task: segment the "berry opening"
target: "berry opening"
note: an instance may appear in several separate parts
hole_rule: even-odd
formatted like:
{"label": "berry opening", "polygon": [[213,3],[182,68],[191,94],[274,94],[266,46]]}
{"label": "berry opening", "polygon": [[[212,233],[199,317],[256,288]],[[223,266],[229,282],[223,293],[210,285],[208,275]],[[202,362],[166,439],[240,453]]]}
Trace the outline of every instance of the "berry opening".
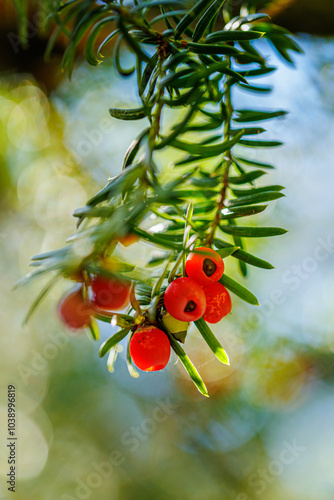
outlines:
{"label": "berry opening", "polygon": [[224,270],[224,263],[222,257],[216,251],[211,248],[205,247],[197,247],[195,251],[190,253],[187,258],[185,267],[187,276],[196,281],[202,286],[208,285],[218,281],[222,277]]}
{"label": "berry opening", "polygon": [[214,261],[208,258],[205,258],[203,262],[203,270],[206,275],[206,276],[210,277],[211,276],[216,272],[217,268],[217,266]]}
{"label": "berry opening", "polygon": [[184,312],[190,312],[195,311],[195,310],[197,306],[195,302],[191,300],[187,303],[187,304],[184,310]]}
{"label": "berry opening", "polygon": [[202,317],[206,307],[206,302],[204,293],[201,286],[195,281],[186,277],[182,277],[176,279],[169,284],[164,295],[164,304],[167,311],[171,316],[177,320],[185,322],[195,321]]}

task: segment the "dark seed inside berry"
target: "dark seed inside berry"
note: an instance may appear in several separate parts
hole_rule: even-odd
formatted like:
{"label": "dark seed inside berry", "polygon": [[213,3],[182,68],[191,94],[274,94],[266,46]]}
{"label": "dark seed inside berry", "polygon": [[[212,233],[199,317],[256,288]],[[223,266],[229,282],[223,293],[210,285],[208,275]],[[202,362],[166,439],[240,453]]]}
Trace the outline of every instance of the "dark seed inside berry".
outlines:
{"label": "dark seed inside berry", "polygon": [[184,310],[184,312],[191,312],[195,310],[197,306],[195,302],[191,300],[187,303],[187,304]]}
{"label": "dark seed inside berry", "polygon": [[215,263],[215,262],[208,258],[205,258],[203,262],[203,270],[205,274],[209,277],[213,275],[215,272],[217,268],[217,266]]}

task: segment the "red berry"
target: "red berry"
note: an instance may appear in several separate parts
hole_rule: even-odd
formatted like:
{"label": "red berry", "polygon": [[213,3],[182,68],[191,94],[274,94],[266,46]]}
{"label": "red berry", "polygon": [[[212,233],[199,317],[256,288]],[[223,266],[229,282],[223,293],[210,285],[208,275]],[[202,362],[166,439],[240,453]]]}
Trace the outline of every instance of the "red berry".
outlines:
{"label": "red berry", "polygon": [[98,275],[91,279],[92,302],[97,308],[115,311],[123,308],[129,303],[130,282],[117,278],[105,277]]}
{"label": "red berry", "polygon": [[83,328],[89,325],[91,321],[92,309],[90,303],[85,301],[82,294],[82,286],[69,293],[61,299],[58,305],[58,314],[62,322],[68,327],[74,330]]}
{"label": "red berry", "polygon": [[169,340],[167,336],[162,330],[152,327],[138,329],[131,338],[129,348],[132,360],[138,368],[144,371],[157,371],[163,369],[169,361],[171,348]]}
{"label": "red berry", "polygon": [[182,278],[178,278],[171,282],[167,288],[164,295],[164,304],[169,314],[180,321],[190,322],[191,321],[195,321],[202,317],[205,310],[206,304],[205,295],[200,285],[195,281],[189,278],[186,277]]}
{"label": "red berry", "polygon": [[231,312],[232,306],[231,299],[229,293],[226,289],[221,283],[218,282],[211,285],[203,287],[203,289],[206,299],[206,304],[207,304],[203,319],[209,323],[217,323],[224,317]]}
{"label": "red berry", "polygon": [[129,233],[125,235],[120,237],[119,238],[118,240],[120,244],[121,244],[125,247],[127,247],[135,243],[139,240],[139,237],[133,233]]}
{"label": "red berry", "polygon": [[222,277],[224,270],[224,261],[216,251],[210,248],[203,247],[199,247],[195,250],[199,250],[203,253],[197,253],[193,252],[189,254],[186,263],[186,272],[189,278],[193,279],[203,286],[216,282]]}

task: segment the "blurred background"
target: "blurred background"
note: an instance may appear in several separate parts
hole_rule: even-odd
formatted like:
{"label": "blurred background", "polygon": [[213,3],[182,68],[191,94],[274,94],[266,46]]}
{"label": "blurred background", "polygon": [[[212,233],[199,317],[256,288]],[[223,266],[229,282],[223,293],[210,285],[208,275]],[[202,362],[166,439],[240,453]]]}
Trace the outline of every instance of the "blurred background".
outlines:
{"label": "blurred background", "polygon": [[[67,285],[56,287],[25,328],[21,324],[32,300],[41,288],[41,282],[13,292],[13,284],[28,271],[29,256],[62,246],[76,227],[71,213],[86,202],[120,168],[122,157],[142,124],[117,122],[108,116],[108,108],[137,104],[134,81],[119,79],[108,61],[94,69],[79,58],[71,83],[61,77],[57,52],[47,64],[42,61],[46,35],[32,31],[27,52],[17,40],[17,23],[9,2],[1,2],[0,105],[0,298],[2,333],[0,341],[0,428],[6,429],[8,384],[16,385],[18,413],[18,500],[142,499],[277,500],[333,500],[334,496],[334,391],[334,316],[334,230],[333,221],[334,67],[333,10],[333,2],[274,2],[269,8],[274,20],[293,30],[306,54],[297,57],[295,69],[280,60],[263,41],[261,47],[279,69],[264,80],[275,88],[272,96],[260,97],[240,91],[234,95],[234,107],[245,108],[251,100],[254,107],[288,109],[288,118],[268,122],[268,133],[285,144],[274,151],[256,153],[257,159],[275,163],[278,169],[267,175],[266,183],[286,185],[285,196],[257,218],[259,223],[284,227],[290,231],[281,238],[249,242],[249,250],[274,264],[275,270],[252,269],[244,282],[229,262],[229,272],[257,295],[262,307],[254,308],[233,297],[233,312],[214,331],[230,355],[231,367],[221,366],[194,330],[188,335],[186,349],[208,386],[211,399],[202,398],[175,357],[164,371],[132,379],[127,370],[124,351],[119,353],[115,373],[108,373],[105,361],[98,358],[98,346],[85,335],[68,335],[56,317],[55,305]],[[7,451],[1,435],[0,462],[0,498],[10,498],[5,477],[7,473]],[[142,265],[149,247],[137,243],[126,250],[128,259]],[[160,166],[167,174],[171,167],[171,157],[160,156]],[[105,323],[101,327],[102,341],[113,332]]]}

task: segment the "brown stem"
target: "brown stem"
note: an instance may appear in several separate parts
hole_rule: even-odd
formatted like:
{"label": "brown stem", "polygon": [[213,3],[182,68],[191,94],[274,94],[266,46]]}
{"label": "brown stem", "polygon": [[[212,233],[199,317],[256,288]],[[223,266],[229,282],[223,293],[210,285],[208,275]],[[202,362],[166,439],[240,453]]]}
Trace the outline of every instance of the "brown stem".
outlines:
{"label": "brown stem", "polygon": [[140,305],[135,295],[135,284],[133,283],[131,284],[130,293],[130,302],[132,307],[136,312],[136,317],[138,317],[142,315]]}
{"label": "brown stem", "polygon": [[[226,150],[224,158],[225,164],[225,168],[224,173],[222,179],[222,186],[215,216],[212,222],[212,226],[207,238],[206,238],[205,242],[207,246],[212,246],[212,245],[216,231],[219,226],[221,217],[221,211],[224,207],[224,202],[226,198],[227,194],[227,190],[229,186],[228,181],[229,171],[231,163],[231,150]],[[231,122],[233,110],[231,99],[231,91],[229,82],[229,78],[227,77],[225,85],[225,98],[226,116],[224,128],[224,141],[228,141],[230,139],[231,127]],[[229,65],[230,67],[230,58],[227,58]]]}
{"label": "brown stem", "polygon": [[[152,155],[156,140],[160,132],[161,124],[161,117],[162,111],[164,104],[163,100],[164,92],[164,87],[158,89],[156,100],[156,106],[154,111],[152,115],[152,124],[151,129],[149,135],[149,147]],[[162,64],[164,59],[159,53],[160,60],[159,65],[159,80],[165,75],[165,71],[162,70]]]}
{"label": "brown stem", "polygon": [[159,34],[153,29],[146,25],[139,17],[135,15],[135,17],[129,10],[129,9],[122,5],[117,5],[113,3],[112,7],[110,4],[110,10],[115,12],[120,16],[127,20],[129,22],[135,27],[142,31],[147,35],[151,37],[154,37]]}
{"label": "brown stem", "polygon": [[163,88],[158,90],[157,97],[157,102],[156,107],[152,116],[152,127],[150,136],[151,144],[151,148],[152,150],[156,139],[160,132],[161,123],[161,117],[162,111],[164,104],[162,100],[164,94],[164,90]]}

